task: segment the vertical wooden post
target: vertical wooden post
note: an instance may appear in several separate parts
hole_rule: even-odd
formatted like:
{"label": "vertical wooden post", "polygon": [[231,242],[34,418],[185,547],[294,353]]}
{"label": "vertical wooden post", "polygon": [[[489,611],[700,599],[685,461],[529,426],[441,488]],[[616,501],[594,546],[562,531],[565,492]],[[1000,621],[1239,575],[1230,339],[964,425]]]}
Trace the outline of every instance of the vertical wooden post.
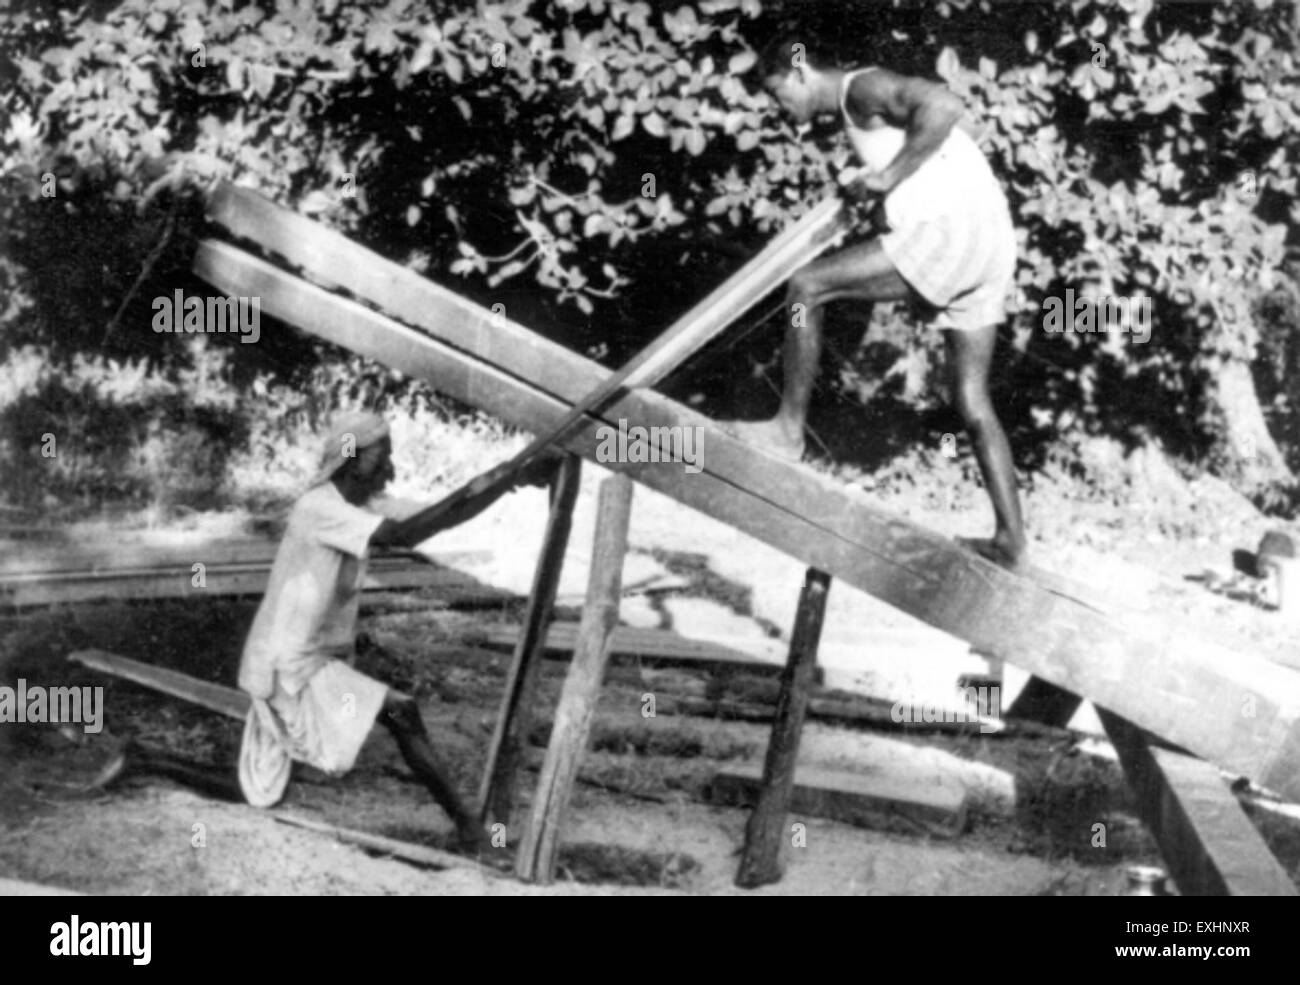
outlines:
{"label": "vertical wooden post", "polygon": [[516,858],[516,875],[522,880],[548,883],[553,879],[561,831],[581,757],[587,745],[593,715],[608,658],[611,636],[617,621],[633,487],[629,477],[619,474],[601,484],[589,584],[572,661],[561,695],[530,815]]}
{"label": "vertical wooden post", "polygon": [[783,871],[780,858],[794,781],[799,743],[815,667],[830,581],[829,575],[815,568],[808,568],[801,594],[786,665],[781,677],[780,690],[765,762],[763,781],[756,806],[747,823],[744,850],[735,882],[741,888],[753,888],[780,880]]}
{"label": "vertical wooden post", "polygon": [[548,520],[519,639],[516,643],[497,721],[491,741],[479,794],[480,821],[485,825],[497,822],[509,825],[514,798],[514,778],[532,721],[532,707],[548,628],[570,534],[572,515],[581,480],[581,458],[569,454],[562,462],[551,482]]}

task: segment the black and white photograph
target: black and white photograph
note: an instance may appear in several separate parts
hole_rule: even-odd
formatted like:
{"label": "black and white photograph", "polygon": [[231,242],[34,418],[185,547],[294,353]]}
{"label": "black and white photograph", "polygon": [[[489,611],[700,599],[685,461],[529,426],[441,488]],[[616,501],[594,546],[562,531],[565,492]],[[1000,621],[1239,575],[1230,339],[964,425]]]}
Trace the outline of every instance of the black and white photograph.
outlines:
{"label": "black and white photograph", "polygon": [[[95,898],[390,896],[1297,896],[1300,863],[1300,6],[1286,0],[0,0],[0,895],[43,898],[24,952],[144,967],[174,934]],[[1111,903],[1084,937],[1108,968],[1145,956],[1234,966],[1265,951],[1244,911]],[[970,924],[962,947],[986,947],[998,924]]]}

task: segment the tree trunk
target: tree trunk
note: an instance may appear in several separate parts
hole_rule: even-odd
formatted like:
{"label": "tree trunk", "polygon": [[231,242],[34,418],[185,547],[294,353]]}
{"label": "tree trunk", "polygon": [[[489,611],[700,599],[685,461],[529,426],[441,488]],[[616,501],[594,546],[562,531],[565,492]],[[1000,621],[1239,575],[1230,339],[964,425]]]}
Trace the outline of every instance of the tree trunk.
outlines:
{"label": "tree trunk", "polygon": [[1250,365],[1246,362],[1233,360],[1227,363],[1218,373],[1211,397],[1223,427],[1215,452],[1219,462],[1218,471],[1241,493],[1253,497],[1294,485],[1296,478],[1286,465],[1285,458],[1268,428],[1262,411]]}

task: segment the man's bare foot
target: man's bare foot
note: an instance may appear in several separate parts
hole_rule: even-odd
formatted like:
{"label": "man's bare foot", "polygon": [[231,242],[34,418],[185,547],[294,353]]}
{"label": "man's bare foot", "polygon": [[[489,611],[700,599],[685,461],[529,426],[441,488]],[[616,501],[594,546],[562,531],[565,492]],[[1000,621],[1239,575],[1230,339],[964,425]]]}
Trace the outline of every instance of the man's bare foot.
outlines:
{"label": "man's bare foot", "polygon": [[984,558],[1009,570],[1016,571],[1024,564],[1025,547],[1023,543],[1015,544],[1010,539],[996,534],[994,538],[975,538],[957,537],[956,542]]}
{"label": "man's bare foot", "polygon": [[802,459],[805,445],[801,430],[796,437],[782,424],[778,417],[767,421],[750,422],[746,421],[718,421],[718,426],[750,445],[761,448],[778,457],[797,462]]}

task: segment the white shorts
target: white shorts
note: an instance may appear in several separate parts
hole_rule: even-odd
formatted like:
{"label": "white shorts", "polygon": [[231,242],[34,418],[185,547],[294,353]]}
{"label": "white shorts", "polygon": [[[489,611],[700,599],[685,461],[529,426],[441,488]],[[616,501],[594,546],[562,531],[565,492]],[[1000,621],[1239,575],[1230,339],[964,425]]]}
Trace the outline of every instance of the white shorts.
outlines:
{"label": "white shorts", "polygon": [[901,223],[880,237],[881,247],[900,274],[928,304],[937,309],[931,320],[935,327],[969,331],[1001,323],[1006,316],[1008,298],[1013,287],[1016,264],[1016,236],[1005,200],[1000,193],[986,197],[983,204],[967,203],[965,208],[929,215],[914,221]]}
{"label": "white shorts", "polygon": [[254,699],[246,720],[239,762],[239,779],[245,798],[254,806],[271,807],[282,798],[288,783],[293,759],[331,774],[339,775],[350,770],[383,705],[389,687],[332,658],[313,674],[299,693],[290,695],[277,683],[269,700]]}

